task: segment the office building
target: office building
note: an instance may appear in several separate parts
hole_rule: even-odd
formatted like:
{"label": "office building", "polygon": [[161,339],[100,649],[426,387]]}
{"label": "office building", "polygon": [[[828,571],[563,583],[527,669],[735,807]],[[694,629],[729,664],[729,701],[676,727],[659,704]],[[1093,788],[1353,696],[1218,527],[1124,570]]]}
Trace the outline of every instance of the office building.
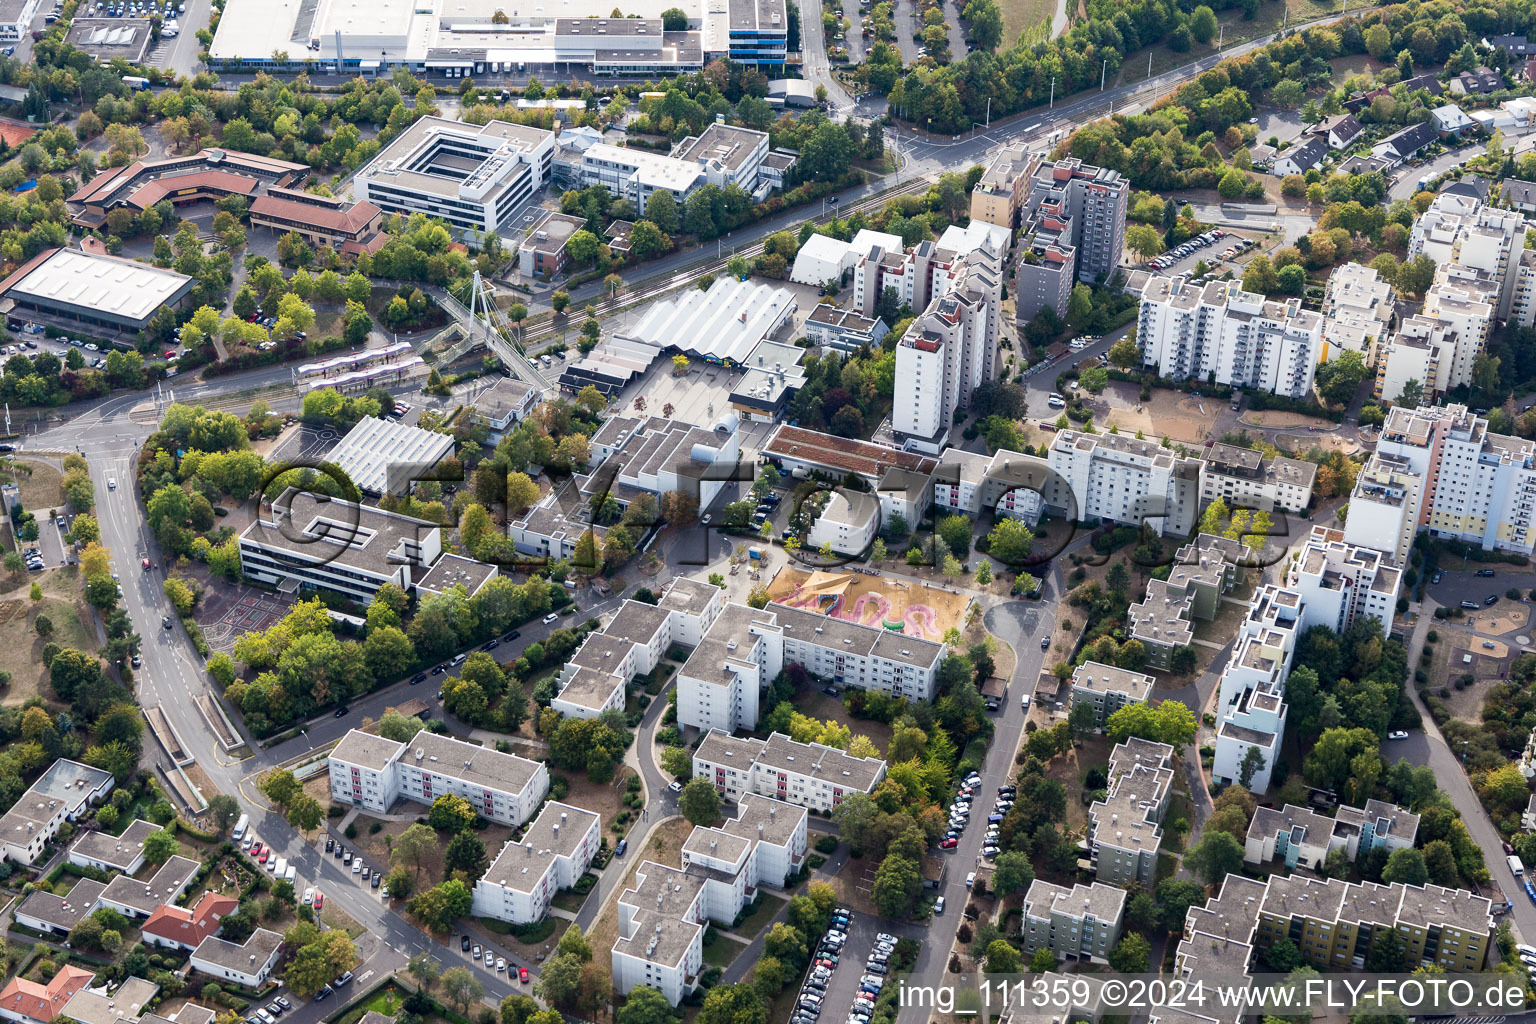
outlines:
{"label": "office building", "polygon": [[712,728],[693,754],[693,776],[711,780],[726,799],[738,799],[751,794],[827,814],[851,793],[870,793],[885,776],[886,762],[873,758],[857,758],[835,748],[818,743],[802,744],[776,732],[766,740],[738,739]]}
{"label": "office building", "polygon": [[693,192],[707,183],[721,187],[738,186],[759,199],[766,198],[774,185],[764,180],[763,167],[770,150],[768,133],[727,125],[718,120],[698,136],[682,140],[669,155],[634,147],[623,147],[600,143],[589,148],[581,156],[581,187],[602,186],[615,196],[632,200],[638,215],[644,217],[647,200],[657,191],[668,191],[680,207]]}
{"label": "office building", "polygon": [[264,190],[283,189],[298,185],[309,175],[308,165],[218,148],[205,148],[195,153],[158,160],[139,160],[127,165],[103,170],[66,199],[73,224],[88,229],[104,227],[108,212],[120,207],[136,214],[168,198],[177,206],[230,195],[257,196]]}
{"label": "office building", "polygon": [[1072,506],[1070,516],[1079,521],[1105,520],[1139,527],[1144,524],[1160,536],[1187,536],[1194,527],[1199,515],[1201,463],[1198,459],[1181,457],[1153,442],[1116,434],[1085,434],[1071,429],[1057,432],[1048,451],[1048,465],[1070,487]]}
{"label": "office building", "polygon": [[1092,871],[1098,881],[1123,886],[1137,884],[1146,889],[1155,886],[1157,875],[1157,858],[1162,836],[1161,826],[1167,812],[1175,773],[1173,767],[1174,752],[1172,746],[1133,737],[1115,747],[1109,757],[1107,796],[1090,807],[1088,833],[1080,845],[1089,854],[1078,866]]}
{"label": "office building", "polygon": [[601,844],[600,818],[597,814],[553,800],[544,803],[543,809],[520,839],[509,840],[473,888],[474,914],[519,925],[535,924],[545,916],[556,892],[573,887],[590,866]]}
{"label": "office building", "polygon": [[387,239],[381,229],[383,210],[368,201],[348,204],[345,200],[292,189],[273,187],[252,201],[248,210],[251,228],[265,228],[280,236],[294,231],[316,250],[328,246],[344,254],[353,256],[377,251]]}
{"label": "office building", "polygon": [[485,819],[517,827],[529,819],[550,788],[547,765],[445,736],[420,731],[408,744],[352,729],[331,751],[328,762],[332,800],[384,813],[400,798],[429,806],[437,797],[450,793],[464,797]]}
{"label": "office building", "polygon": [[1184,282],[1159,276],[1152,279],[1143,291],[1137,337],[1142,349],[1142,364],[1171,379],[1213,379],[1218,383],[1259,390],[1294,399],[1311,397],[1315,370],[1323,345],[1322,317],[1301,307],[1300,298],[1277,302],[1242,290],[1238,281],[1211,282],[1199,290]]}
{"label": "office building", "polygon": [[827,304],[817,304],[802,326],[807,339],[820,346],[848,353],[856,352],[861,348],[874,348],[890,330],[882,319],[867,317],[851,309],[843,309]]}
{"label": "office building", "polygon": [[557,212],[546,212],[522,239],[518,247],[519,271],[523,277],[541,277],[546,281],[563,271],[569,262],[567,247],[570,239],[577,231],[586,230],[587,222],[585,218]]}
{"label": "office building", "polygon": [[460,231],[499,232],[525,203],[550,180],[555,145],[552,131],[494,120],[480,126],[433,116],[419,118],[387,144],[353,179],[356,197],[385,211],[406,215],[419,212],[443,220]]}
{"label": "office building", "polygon": [[488,389],[474,396],[471,415],[476,422],[485,426],[491,435],[499,437],[526,418],[539,403],[541,395],[537,388],[515,377],[502,377]]}
{"label": "office building", "polygon": [[1382,280],[1375,269],[1350,262],[1336,267],[1331,273],[1325,293],[1322,314],[1322,347],[1319,360],[1325,362],[1344,351],[1354,351],[1361,355],[1367,366],[1377,366],[1377,348],[1386,338],[1394,316],[1394,291],[1391,285]]}
{"label": "office building", "polygon": [[942,644],[772,602],[761,610],[733,603],[726,604],[677,674],[677,712],[679,725],[730,732],[754,728],[759,721],[761,693],[786,665],[796,662],[812,674],[840,686],[882,691],[911,701],[932,700]]}
{"label": "office building", "polygon": [[1262,807],[1256,809],[1245,840],[1245,862],[1256,866],[1279,860],[1290,870],[1301,867],[1322,872],[1328,853],[1341,848],[1351,863],[1375,849],[1391,851],[1413,848],[1420,816],[1384,801],[1369,799],[1364,808],[1341,805],[1332,819],[1311,809],[1287,804],[1282,808]]}
{"label": "office building", "polygon": [[270,507],[240,535],[239,547],[243,574],[251,580],[276,586],[282,593],[327,590],[364,605],[371,603],[380,586],[392,582],[409,592],[415,580],[425,575],[441,554],[441,534],[437,524],[291,487],[271,503]]}
{"label": "office building", "polygon": [[66,821],[75,821],[89,813],[92,807],[107,796],[114,784],[113,775],[109,772],[70,760],[61,758],[47,769],[0,818],[0,858],[25,866],[31,866]]}
{"label": "office building", "polygon": [[1080,959],[1096,963],[1107,963],[1107,956],[1120,936],[1126,893],[1125,889],[1095,881],[1088,885],[1076,884],[1069,889],[1035,878],[1023,898],[1022,942],[1024,954],[1032,954],[1042,948],[1050,949],[1059,960]]}

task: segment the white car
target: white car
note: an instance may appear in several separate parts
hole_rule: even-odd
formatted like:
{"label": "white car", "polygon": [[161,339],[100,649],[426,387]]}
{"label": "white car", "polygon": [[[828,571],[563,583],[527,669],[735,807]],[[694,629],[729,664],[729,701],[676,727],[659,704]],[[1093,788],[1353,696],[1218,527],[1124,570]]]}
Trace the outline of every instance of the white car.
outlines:
{"label": "white car", "polygon": [[1401,730],[1396,730],[1388,733],[1388,740],[1404,740],[1408,738],[1408,732]]}
{"label": "white car", "polygon": [[936,899],[934,906],[933,913],[936,915],[942,915],[945,905],[945,898],[941,896]]}
{"label": "white car", "polygon": [[504,958],[498,957],[496,963],[496,970],[498,973],[506,971],[507,966],[507,962]]}
{"label": "white car", "polygon": [[551,613],[542,618],[542,624],[547,625],[555,621],[559,616],[555,613]]}
{"label": "white car", "polygon": [[303,905],[310,906],[313,904],[314,891],[314,887],[308,887],[304,891],[302,899]]}
{"label": "white car", "polygon": [[675,780],[669,784],[668,789],[674,793],[679,793],[683,787],[679,781]]}
{"label": "white car", "polygon": [[363,864],[360,858],[354,858],[351,866],[353,875],[357,875],[360,874],[363,866]]}

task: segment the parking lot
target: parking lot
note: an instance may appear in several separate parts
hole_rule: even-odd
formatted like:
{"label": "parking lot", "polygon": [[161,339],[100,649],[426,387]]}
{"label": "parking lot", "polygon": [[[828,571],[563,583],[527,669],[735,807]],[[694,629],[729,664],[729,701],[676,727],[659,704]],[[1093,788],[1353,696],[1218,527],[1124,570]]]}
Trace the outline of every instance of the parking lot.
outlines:
{"label": "parking lot", "polygon": [[890,957],[896,941],[895,937],[879,931],[878,922],[864,915],[855,915],[847,907],[834,909],[831,927],[820,943],[790,1024],[864,1024],[872,1015],[875,997],[884,985]]}
{"label": "parking lot", "polygon": [[1168,276],[1192,273],[1197,264],[1204,260],[1208,266],[1215,267],[1224,261],[1235,263],[1237,257],[1257,246],[1257,242],[1239,235],[1228,229],[1216,228],[1194,238],[1148,262],[1145,267],[1152,272]]}

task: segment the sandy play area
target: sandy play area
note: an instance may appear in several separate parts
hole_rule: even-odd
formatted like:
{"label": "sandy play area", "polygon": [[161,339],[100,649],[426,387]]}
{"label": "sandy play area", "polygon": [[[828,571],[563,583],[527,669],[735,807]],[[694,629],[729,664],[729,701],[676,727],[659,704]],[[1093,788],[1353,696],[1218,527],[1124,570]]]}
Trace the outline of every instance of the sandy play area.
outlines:
{"label": "sandy play area", "polygon": [[784,567],[769,584],[770,600],[788,606],[821,613],[867,626],[878,626],[939,643],[947,630],[961,626],[970,598],[934,586],[859,573],[808,572]]}
{"label": "sandy play area", "polygon": [[1468,629],[1488,634],[1504,634],[1527,625],[1530,620],[1530,610],[1528,606],[1502,600],[1488,611],[1473,613],[1469,613],[1464,621]]}
{"label": "sandy play area", "polygon": [[1111,381],[1101,396],[1085,396],[1085,404],[1095,411],[1095,423],[1101,430],[1116,425],[1122,433],[1135,434],[1139,429],[1148,438],[1157,439],[1165,437],[1188,444],[1196,444],[1211,439],[1217,413],[1223,407],[1219,399],[1205,398],[1156,388],[1145,403],[1139,401],[1139,387],[1125,382]]}

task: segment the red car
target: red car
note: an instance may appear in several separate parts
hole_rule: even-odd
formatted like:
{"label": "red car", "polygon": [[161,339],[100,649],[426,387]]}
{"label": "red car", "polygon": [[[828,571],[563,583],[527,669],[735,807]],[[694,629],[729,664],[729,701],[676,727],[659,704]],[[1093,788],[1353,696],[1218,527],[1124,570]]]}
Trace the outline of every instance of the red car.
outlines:
{"label": "red car", "polygon": [[952,838],[946,838],[939,843],[940,848],[945,850],[954,849],[958,844],[956,839]]}
{"label": "red car", "polygon": [[324,900],[323,893],[317,890],[314,895],[313,902],[313,907],[316,912],[323,908]]}
{"label": "red car", "polygon": [[269,850],[263,849],[257,858],[259,863],[265,865],[269,858]]}
{"label": "red car", "polygon": [[262,842],[254,842],[249,853],[254,857],[259,856],[264,848]]}
{"label": "red car", "polygon": [[175,358],[176,356],[176,350],[164,350],[164,357],[168,359]]}
{"label": "red car", "polygon": [[519,980],[521,984],[529,984],[530,976],[528,970],[519,966],[518,970]]}

